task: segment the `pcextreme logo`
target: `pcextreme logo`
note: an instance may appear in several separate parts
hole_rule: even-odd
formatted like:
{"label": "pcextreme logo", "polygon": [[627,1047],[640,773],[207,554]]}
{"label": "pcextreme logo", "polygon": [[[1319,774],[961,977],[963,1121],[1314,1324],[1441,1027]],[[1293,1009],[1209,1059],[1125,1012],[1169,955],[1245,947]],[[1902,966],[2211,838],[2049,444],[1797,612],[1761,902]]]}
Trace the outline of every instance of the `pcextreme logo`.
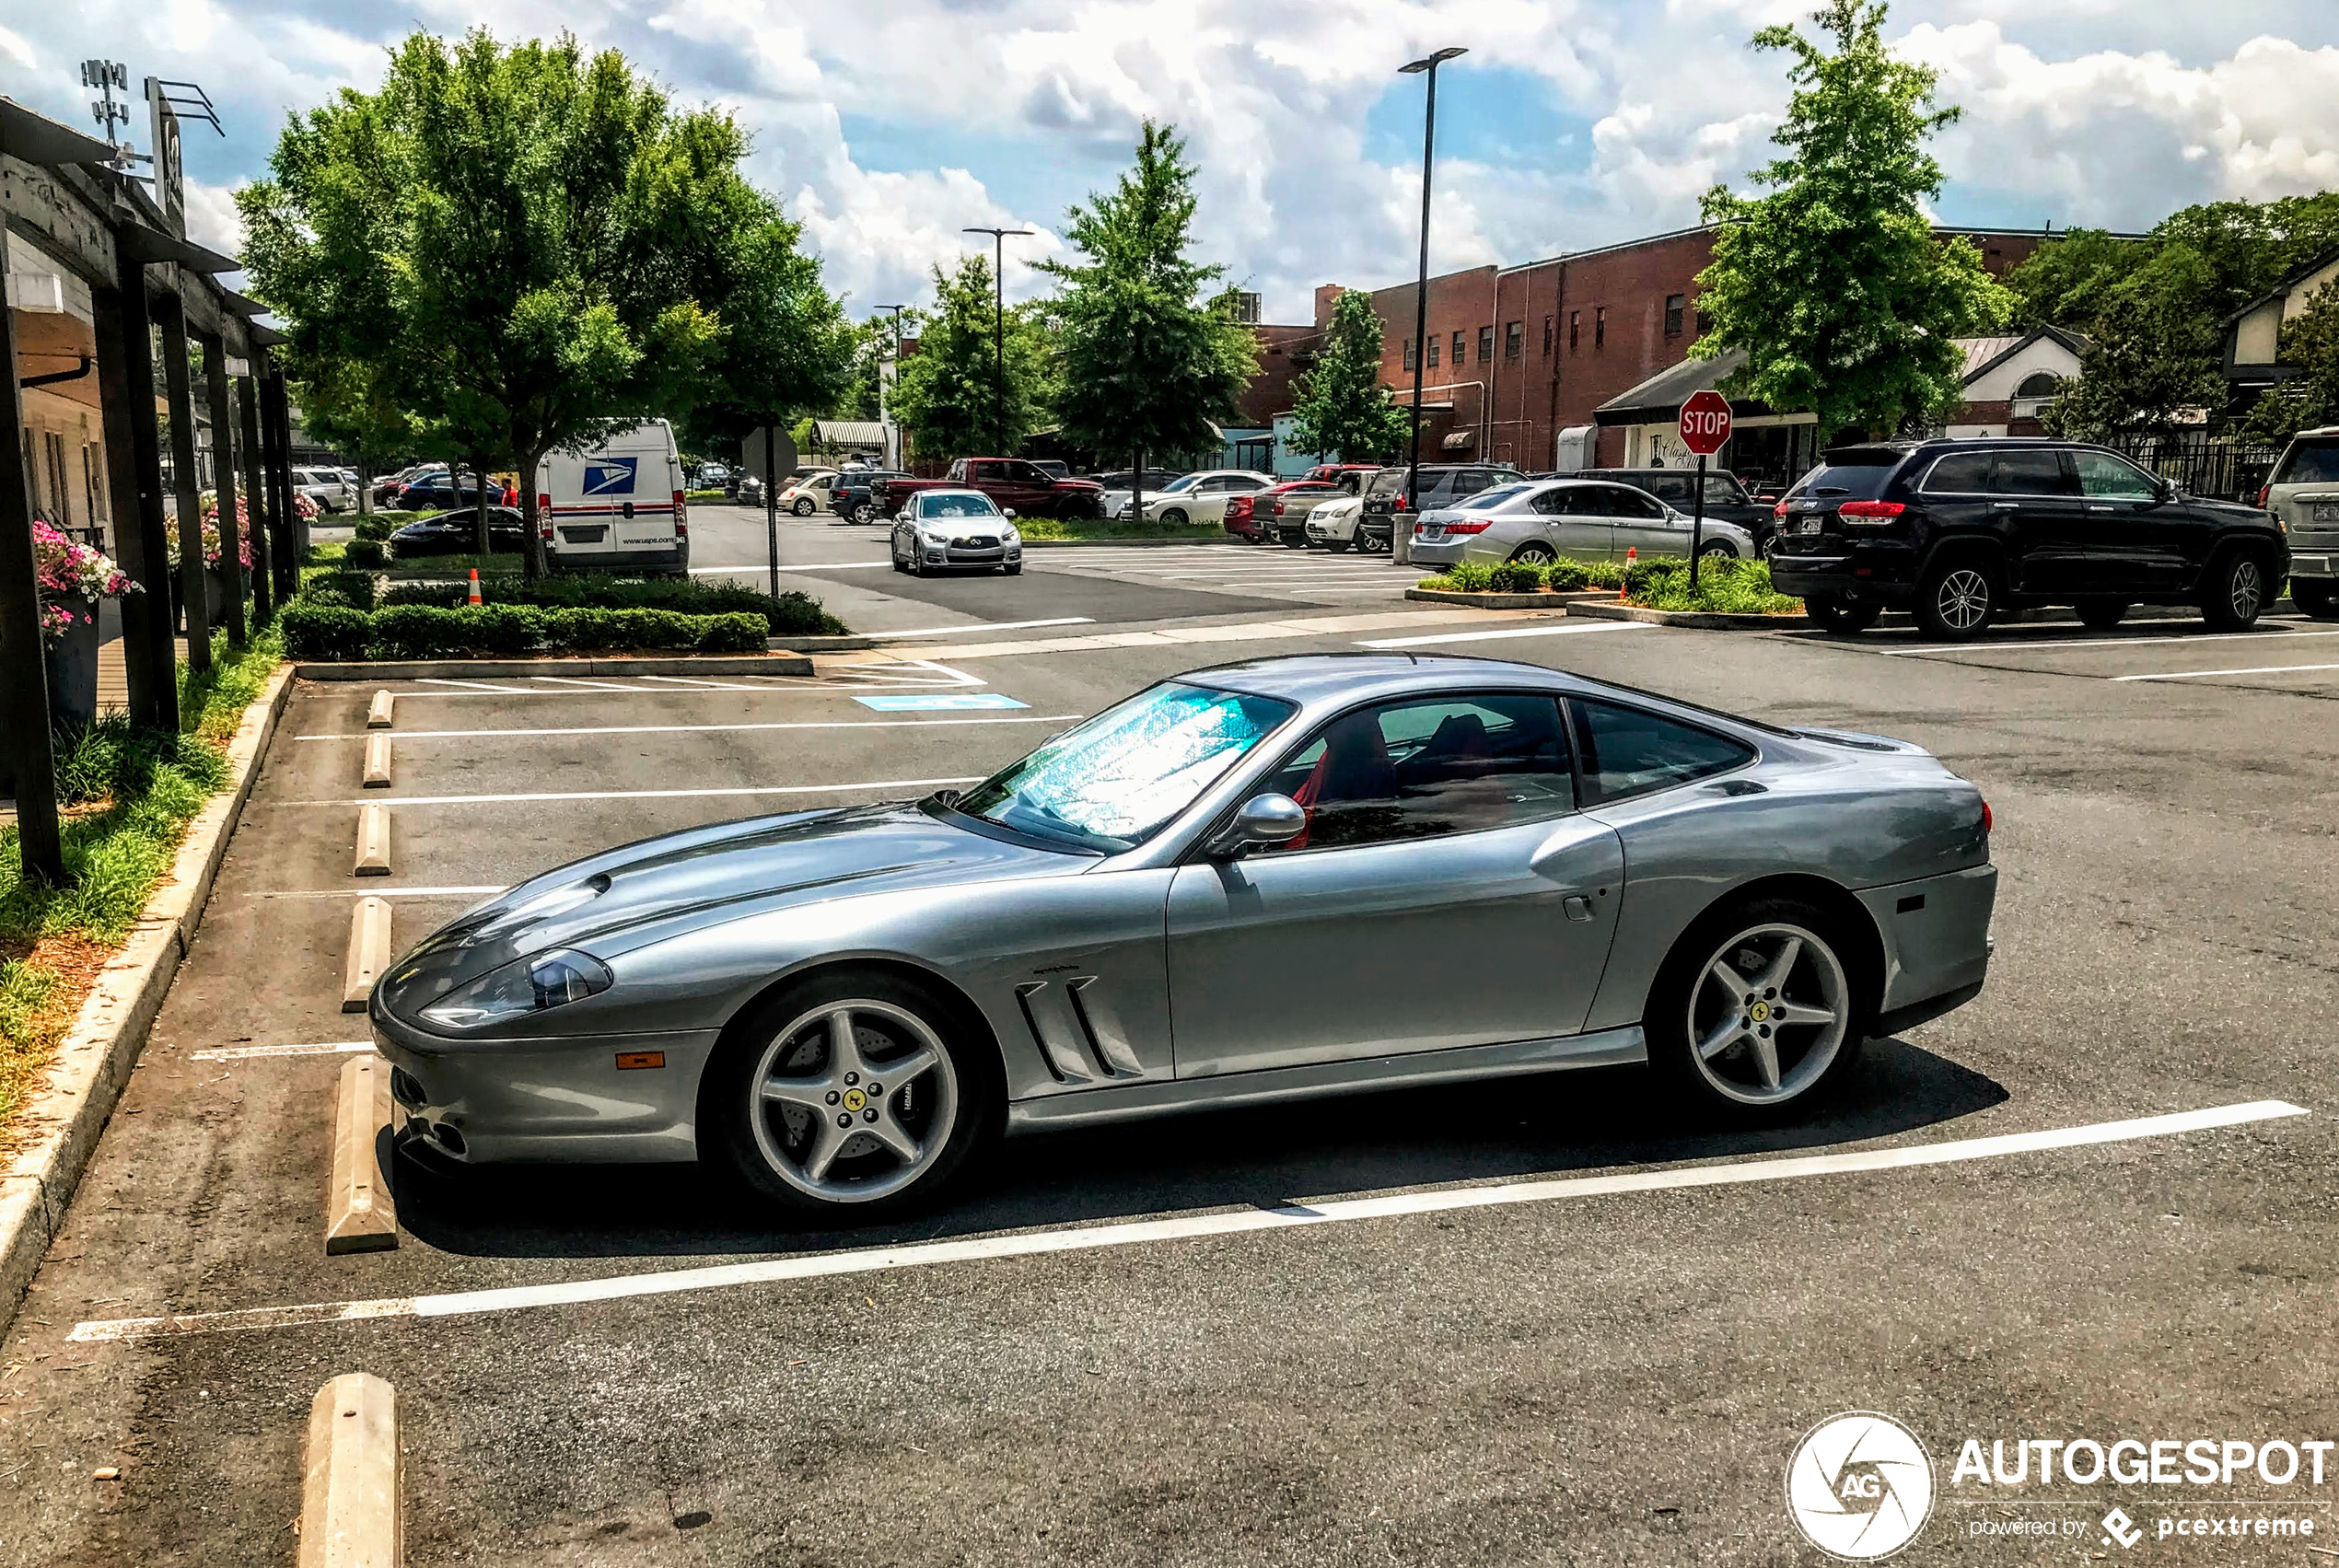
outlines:
{"label": "pcextreme logo", "polygon": [[1929,1457],[1913,1431],[1887,1415],[1852,1411],[1822,1421],[1802,1437],[1788,1464],[1786,1491],[1788,1515],[1810,1544],[1839,1561],[1871,1562],[1892,1556],[1914,1539],[1932,1514],[1936,1483]]}

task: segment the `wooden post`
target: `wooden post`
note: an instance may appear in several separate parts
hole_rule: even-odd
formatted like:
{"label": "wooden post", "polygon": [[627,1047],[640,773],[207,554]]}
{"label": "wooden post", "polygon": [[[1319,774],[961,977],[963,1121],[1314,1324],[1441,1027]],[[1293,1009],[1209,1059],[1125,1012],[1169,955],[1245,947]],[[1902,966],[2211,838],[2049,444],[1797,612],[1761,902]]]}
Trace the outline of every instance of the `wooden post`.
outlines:
{"label": "wooden post", "polygon": [[267,493],[262,479],[262,448],[259,435],[257,382],[247,357],[245,373],[237,379],[235,397],[239,417],[239,452],[255,553],[254,569],[250,581],[254,623],[263,623],[271,618],[273,605],[273,551],[267,523]]}
{"label": "wooden post", "polygon": [[0,300],[0,370],[6,377],[5,421],[0,427],[0,721],[13,772],[23,873],[28,878],[59,887],[66,881],[61,848],[39,581],[12,312]]}
{"label": "wooden post", "polygon": [[304,558],[300,524],[292,492],[290,470],[288,405],[282,366],[275,366],[264,382],[262,417],[269,430],[273,450],[271,479],[277,531],[273,541],[275,554],[278,598],[287,602],[298,592],[300,565]]}
{"label": "wooden post", "polygon": [[216,338],[202,340],[206,386],[206,400],[210,409],[215,482],[222,552],[219,570],[224,587],[225,624],[231,647],[241,648],[247,641],[244,580],[241,561],[241,527],[237,517],[237,479],[234,446],[235,415],[229,399],[224,343]]}
{"label": "wooden post", "polygon": [[189,354],[183,301],[175,291],[163,295],[156,317],[160,327],[169,421],[180,558],[179,584],[186,631],[188,668],[199,674],[211,668],[210,626],[202,547],[200,503]]}
{"label": "wooden post", "polygon": [[114,289],[93,289],[94,324],[108,482],[114,519],[114,554],[124,572],[145,590],[121,601],[129,713],[134,723],[168,731],[178,728],[174,633],[155,406],[151,321],[145,288],[145,266],[124,258],[122,283]]}

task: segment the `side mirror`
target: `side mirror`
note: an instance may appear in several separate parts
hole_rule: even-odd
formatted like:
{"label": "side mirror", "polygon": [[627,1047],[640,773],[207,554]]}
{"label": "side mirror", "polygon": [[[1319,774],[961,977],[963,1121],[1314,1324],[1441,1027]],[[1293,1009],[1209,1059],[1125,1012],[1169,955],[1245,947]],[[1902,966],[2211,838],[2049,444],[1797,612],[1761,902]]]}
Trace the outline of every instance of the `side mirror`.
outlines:
{"label": "side mirror", "polygon": [[1284,844],[1299,836],[1308,827],[1308,812],[1288,796],[1270,793],[1252,797],[1239,808],[1232,824],[1211,847],[1211,853],[1221,859],[1239,858],[1251,849]]}
{"label": "side mirror", "polygon": [[2166,504],[2175,500],[2178,493],[2176,484],[2171,481],[2163,478],[2155,480],[2156,501],[2160,504]]}
{"label": "side mirror", "polygon": [[1003,508],[1003,516],[1009,520],[1014,520],[1018,515],[1012,507]]}

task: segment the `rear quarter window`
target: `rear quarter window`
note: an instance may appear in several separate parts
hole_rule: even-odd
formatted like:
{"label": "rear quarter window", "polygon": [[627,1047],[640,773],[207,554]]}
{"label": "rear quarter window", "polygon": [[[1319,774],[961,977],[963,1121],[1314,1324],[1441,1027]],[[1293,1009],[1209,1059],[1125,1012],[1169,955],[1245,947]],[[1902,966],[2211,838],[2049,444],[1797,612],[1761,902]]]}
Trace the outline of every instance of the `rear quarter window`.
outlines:
{"label": "rear quarter window", "polygon": [[1754,749],[1738,740],[1701,727],[1624,705],[1578,699],[1571,701],[1587,807],[1619,801],[1737,769],[1756,760]]}
{"label": "rear quarter window", "polygon": [[2339,436],[2296,440],[2286,454],[2271,482],[2276,484],[2317,483],[2339,482]]}

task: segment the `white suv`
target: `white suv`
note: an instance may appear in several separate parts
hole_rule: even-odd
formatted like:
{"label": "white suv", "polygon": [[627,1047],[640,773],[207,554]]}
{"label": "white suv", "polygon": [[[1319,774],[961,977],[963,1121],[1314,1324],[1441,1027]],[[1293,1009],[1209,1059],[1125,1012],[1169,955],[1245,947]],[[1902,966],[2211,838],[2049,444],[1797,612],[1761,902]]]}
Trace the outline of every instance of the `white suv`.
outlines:
{"label": "white suv", "polygon": [[2269,482],[2257,497],[2260,507],[2272,512],[2287,537],[2291,552],[2290,593],[2295,607],[2305,615],[2324,619],[2339,619],[2339,425],[2298,432],[2273,470]]}

